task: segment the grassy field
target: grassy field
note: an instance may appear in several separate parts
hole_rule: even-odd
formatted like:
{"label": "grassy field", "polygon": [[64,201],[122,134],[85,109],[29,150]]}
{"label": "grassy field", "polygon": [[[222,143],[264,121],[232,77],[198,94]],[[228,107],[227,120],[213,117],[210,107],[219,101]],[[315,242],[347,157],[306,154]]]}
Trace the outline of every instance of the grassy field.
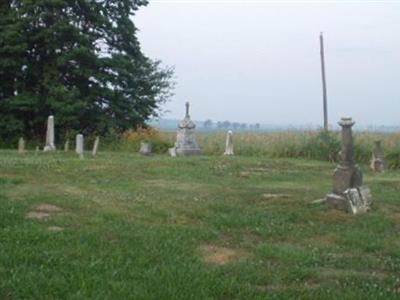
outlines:
{"label": "grassy field", "polygon": [[145,158],[125,152],[101,152],[97,158],[87,157],[82,161],[74,155],[60,152],[18,155],[15,151],[2,150],[0,154],[0,299],[297,299],[400,299],[400,171],[390,171],[382,175],[371,174],[363,164],[366,185],[370,187],[376,201],[371,212],[362,216],[352,216],[342,212],[328,209],[324,204],[311,204],[313,200],[323,198],[330,189],[334,163],[296,159],[274,159],[263,156],[231,157],[209,156],[176,159],[160,155]]}

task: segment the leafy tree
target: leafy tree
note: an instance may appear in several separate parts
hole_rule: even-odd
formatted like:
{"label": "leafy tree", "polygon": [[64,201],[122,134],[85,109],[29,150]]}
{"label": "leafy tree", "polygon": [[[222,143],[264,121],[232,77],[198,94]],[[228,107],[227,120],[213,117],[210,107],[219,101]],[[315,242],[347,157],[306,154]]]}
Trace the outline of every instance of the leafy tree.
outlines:
{"label": "leafy tree", "polygon": [[172,69],[161,69],[159,61],[152,61],[142,53],[136,36],[137,30],[131,19],[139,8],[147,4],[146,0],[1,0],[0,8],[0,137],[4,139],[8,137],[22,135],[35,138],[43,136],[48,115],[55,115],[58,136],[63,136],[69,132],[79,131],[88,134],[96,132],[102,134],[113,130],[120,131],[145,125],[145,121],[152,116],[157,116],[160,105],[170,96]]}

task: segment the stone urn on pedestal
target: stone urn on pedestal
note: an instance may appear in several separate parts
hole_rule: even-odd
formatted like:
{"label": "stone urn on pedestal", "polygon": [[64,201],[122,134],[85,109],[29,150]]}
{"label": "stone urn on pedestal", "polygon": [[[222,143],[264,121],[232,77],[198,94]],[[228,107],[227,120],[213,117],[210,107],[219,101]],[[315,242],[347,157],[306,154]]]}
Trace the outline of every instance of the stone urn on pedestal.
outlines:
{"label": "stone urn on pedestal", "polygon": [[359,167],[355,162],[354,157],[354,149],[352,131],[352,126],[356,123],[350,118],[342,118],[339,124],[342,128],[342,145],[340,155],[340,162],[334,172],[333,179],[333,191],[327,195],[326,200],[328,205],[334,208],[344,210],[353,214],[362,213],[368,211],[372,202],[372,198],[369,189],[363,185],[363,178],[362,173]]}

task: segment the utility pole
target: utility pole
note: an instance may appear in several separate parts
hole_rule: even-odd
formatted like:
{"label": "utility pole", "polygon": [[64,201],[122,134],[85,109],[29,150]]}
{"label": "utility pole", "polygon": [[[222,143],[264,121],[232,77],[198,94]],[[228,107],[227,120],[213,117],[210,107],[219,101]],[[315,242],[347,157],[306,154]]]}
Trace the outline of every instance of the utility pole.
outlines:
{"label": "utility pole", "polygon": [[321,31],[320,38],[320,44],[321,64],[322,79],[323,91],[323,104],[324,124],[324,130],[328,132],[328,117],[327,98],[327,90],[326,83],[325,66],[324,47],[323,33]]}

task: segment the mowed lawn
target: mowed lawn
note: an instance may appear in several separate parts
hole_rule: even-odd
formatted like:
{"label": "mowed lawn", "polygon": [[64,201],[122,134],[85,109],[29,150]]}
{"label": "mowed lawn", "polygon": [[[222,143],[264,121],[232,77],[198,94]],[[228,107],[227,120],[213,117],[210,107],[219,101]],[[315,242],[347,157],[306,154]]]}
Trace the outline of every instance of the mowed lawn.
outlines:
{"label": "mowed lawn", "polygon": [[0,151],[0,299],[286,299],[400,299],[400,171],[390,171],[383,175],[374,175],[363,165],[365,183],[371,188],[375,201],[372,211],[364,216],[354,216],[327,208],[324,203],[312,204],[313,200],[323,198],[330,189],[334,165],[329,163],[294,159],[273,159],[261,157],[210,157],[174,158],[163,156],[141,157],[135,154],[102,151],[96,159],[87,154],[83,161],[75,155],[61,152],[18,155],[15,151]]}

